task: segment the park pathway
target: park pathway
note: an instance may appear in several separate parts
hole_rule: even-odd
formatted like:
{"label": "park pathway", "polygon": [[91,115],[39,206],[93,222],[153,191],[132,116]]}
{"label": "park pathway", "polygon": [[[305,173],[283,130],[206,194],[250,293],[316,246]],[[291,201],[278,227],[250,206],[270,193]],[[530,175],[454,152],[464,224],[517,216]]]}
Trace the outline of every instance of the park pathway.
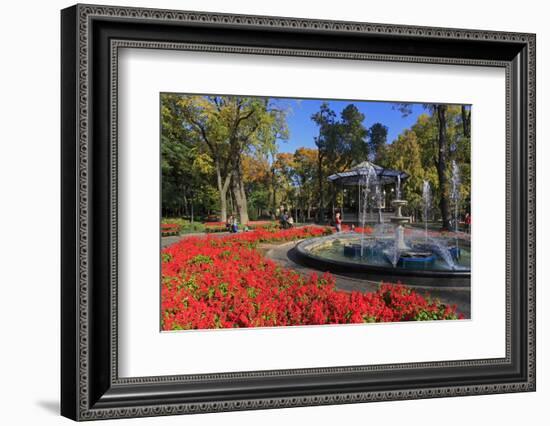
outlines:
{"label": "park pathway", "polygon": [[[461,287],[424,287],[415,285],[411,287],[420,294],[434,298],[438,298],[442,303],[450,305],[457,304],[457,311],[463,314],[467,319],[471,318],[470,299],[470,289]],[[307,275],[314,273],[321,274],[322,272],[299,263],[295,256],[293,248],[301,241],[294,241],[287,243],[278,245],[268,244],[262,244],[259,248],[266,257],[274,261],[284,267],[292,269],[302,274]],[[331,273],[335,279],[337,288],[344,291],[375,292],[379,287],[380,281],[369,280],[363,277],[359,277],[352,274]]]}

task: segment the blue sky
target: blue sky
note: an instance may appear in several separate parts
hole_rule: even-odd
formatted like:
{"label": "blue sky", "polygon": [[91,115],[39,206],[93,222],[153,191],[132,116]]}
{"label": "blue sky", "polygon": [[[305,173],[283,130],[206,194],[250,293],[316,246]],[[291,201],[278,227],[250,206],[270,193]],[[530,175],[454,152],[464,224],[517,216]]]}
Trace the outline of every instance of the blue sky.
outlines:
{"label": "blue sky", "polygon": [[[314,137],[318,135],[318,127],[311,119],[312,114],[318,111],[323,100],[295,99],[277,99],[276,102],[289,108],[287,119],[289,131],[289,137],[287,141],[278,141],[279,152],[293,152],[300,147],[306,147],[315,148]],[[401,113],[393,108],[394,103],[388,102],[353,101],[329,100],[329,107],[334,110],[339,118],[342,110],[352,102],[365,116],[364,124],[367,128],[378,121],[388,127],[388,143],[392,143],[403,130],[411,127],[416,121],[419,115],[424,112],[422,104],[412,104],[412,114],[403,118]]]}

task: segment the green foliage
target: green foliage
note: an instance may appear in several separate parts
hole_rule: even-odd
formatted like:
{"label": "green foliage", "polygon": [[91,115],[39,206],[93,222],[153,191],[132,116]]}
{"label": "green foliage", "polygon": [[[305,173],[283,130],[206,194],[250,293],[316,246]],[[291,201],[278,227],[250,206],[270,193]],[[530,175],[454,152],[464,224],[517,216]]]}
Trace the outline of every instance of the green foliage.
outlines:
{"label": "green foliage", "polygon": [[370,127],[368,131],[368,149],[370,156],[371,160],[376,163],[380,161],[382,154],[382,152],[387,142],[388,127],[382,124],[377,122]]}
{"label": "green foliage", "polygon": [[249,218],[254,221],[260,219],[260,213],[269,209],[269,205],[270,193],[267,187],[258,186],[260,187],[255,187],[250,191],[249,200]]}
{"label": "green foliage", "polygon": [[320,154],[326,162],[329,172],[342,171],[348,168],[359,159],[366,159],[368,154],[368,148],[367,137],[369,133],[367,128],[364,125],[365,115],[361,113],[354,104],[347,105],[342,111],[339,119],[334,111],[330,109],[328,103],[323,103],[318,112],[312,115],[312,119],[319,127],[319,135],[315,138],[315,142],[318,148]]}
{"label": "green foliage", "polygon": [[394,169],[404,171],[410,175],[403,189],[404,198],[408,201],[408,208],[414,210],[420,210],[422,203],[422,195],[423,181],[426,177],[425,171],[421,159],[421,149],[415,132],[408,130],[401,134],[396,141],[391,144],[385,152],[385,163],[390,167]]}
{"label": "green foliage", "polygon": [[[343,171],[362,161],[369,159],[382,166],[406,171],[410,176],[402,189],[409,203],[408,208],[413,215],[420,210],[423,179],[430,183],[434,198],[434,208],[447,192],[441,190],[438,172],[439,131],[436,105],[428,104],[413,126],[391,143],[387,142],[388,128],[382,123],[374,123],[368,129],[364,124],[367,118],[352,102],[338,114],[330,108],[330,103],[323,103],[311,118],[319,129],[314,141],[316,148],[299,148],[293,153],[277,153],[277,141],[289,137],[286,119],[289,110],[278,99],[234,96],[201,96],[170,94],[161,94],[161,139],[162,209],[166,222],[179,223],[182,233],[204,231],[204,226],[198,222],[211,215],[221,221],[225,220],[224,213],[238,215],[240,223],[273,217],[277,208],[282,205],[294,215],[298,209],[302,220],[310,219],[314,211],[318,212],[332,205],[339,205],[344,201],[340,189],[328,183],[327,176]],[[471,146],[469,130],[471,110],[470,106],[446,106],[446,176],[450,176],[450,166],[452,159],[458,163],[461,174],[461,213],[469,208],[471,188],[470,175],[470,156]],[[410,104],[396,104],[395,108],[405,115],[412,113]]]}
{"label": "green foliage", "polygon": [[179,225],[179,233],[181,234],[197,232],[204,232],[205,228],[204,224],[197,221],[191,222],[191,220],[180,217],[175,217],[173,218],[163,218],[161,221],[162,224],[170,224],[174,223]]}
{"label": "green foliage", "polygon": [[162,135],[163,209],[171,215],[184,213],[189,216],[191,207],[202,209],[199,213],[206,213],[215,210],[221,211],[222,221],[226,218],[228,189],[231,189],[240,210],[241,221],[247,222],[246,204],[247,192],[243,167],[243,161],[246,156],[264,156],[275,150],[277,139],[285,139],[287,134],[285,108],[277,108],[276,101],[268,98],[229,96],[202,96],[161,94]]}
{"label": "green foliage", "polygon": [[[441,191],[437,168],[438,164],[439,146],[438,142],[439,134],[438,122],[433,105],[425,105],[426,112],[420,115],[411,129],[405,131],[392,143],[387,145],[381,150],[378,163],[382,166],[406,171],[410,176],[404,187],[404,194],[409,203],[409,211],[420,213],[423,180],[429,181],[432,190],[433,198],[432,213],[437,217],[441,217],[438,209],[439,201],[444,195]],[[453,159],[458,164],[461,176],[461,196],[460,213],[462,214],[469,210],[469,206],[471,194],[471,166],[470,161],[471,143],[470,136],[464,133],[462,110],[460,106],[447,106],[445,114],[447,123],[445,134],[448,141],[446,154],[448,157],[445,172],[449,181],[451,174],[451,163]],[[407,104],[401,104],[395,108],[406,114],[410,112]],[[469,107],[465,107],[468,112]]]}
{"label": "green foliage", "polygon": [[213,163],[211,159],[200,145],[200,141],[188,126],[182,125],[182,117],[183,113],[180,96],[172,94],[161,94],[161,159],[162,181],[162,203],[163,211],[167,214],[190,214],[192,204],[208,209],[213,207],[216,195],[214,190],[212,177]]}
{"label": "green foliage", "polygon": [[211,258],[209,256],[205,255],[198,255],[193,258],[189,260],[189,264],[195,265],[208,264],[212,264],[213,262]]}

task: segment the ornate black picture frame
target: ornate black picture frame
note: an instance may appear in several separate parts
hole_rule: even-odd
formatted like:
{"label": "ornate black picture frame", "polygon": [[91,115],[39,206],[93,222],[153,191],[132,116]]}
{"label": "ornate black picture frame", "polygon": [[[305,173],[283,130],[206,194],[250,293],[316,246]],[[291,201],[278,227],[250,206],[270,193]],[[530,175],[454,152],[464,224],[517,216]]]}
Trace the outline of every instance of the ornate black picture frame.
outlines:
{"label": "ornate black picture frame", "polygon": [[[85,420],[255,409],[529,391],[535,391],[535,35],[517,33],[284,18],[83,5],[76,5],[61,11],[62,87],[62,268],[61,301],[62,339],[61,414],[75,420]],[[118,377],[117,338],[117,52],[120,47],[191,50],[350,59],[500,67],[506,70],[506,207],[506,354],[505,358],[421,363],[374,365],[196,375],[124,378]]]}

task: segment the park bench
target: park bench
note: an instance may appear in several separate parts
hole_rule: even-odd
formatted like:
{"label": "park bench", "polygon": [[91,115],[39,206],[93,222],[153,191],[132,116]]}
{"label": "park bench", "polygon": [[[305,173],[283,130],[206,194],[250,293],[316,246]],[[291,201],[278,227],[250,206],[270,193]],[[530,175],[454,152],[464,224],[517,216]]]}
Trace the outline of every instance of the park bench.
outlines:
{"label": "park bench", "polygon": [[178,224],[172,223],[163,223],[165,224],[161,224],[161,234],[163,237],[173,235],[178,235],[180,230],[180,226]]}

